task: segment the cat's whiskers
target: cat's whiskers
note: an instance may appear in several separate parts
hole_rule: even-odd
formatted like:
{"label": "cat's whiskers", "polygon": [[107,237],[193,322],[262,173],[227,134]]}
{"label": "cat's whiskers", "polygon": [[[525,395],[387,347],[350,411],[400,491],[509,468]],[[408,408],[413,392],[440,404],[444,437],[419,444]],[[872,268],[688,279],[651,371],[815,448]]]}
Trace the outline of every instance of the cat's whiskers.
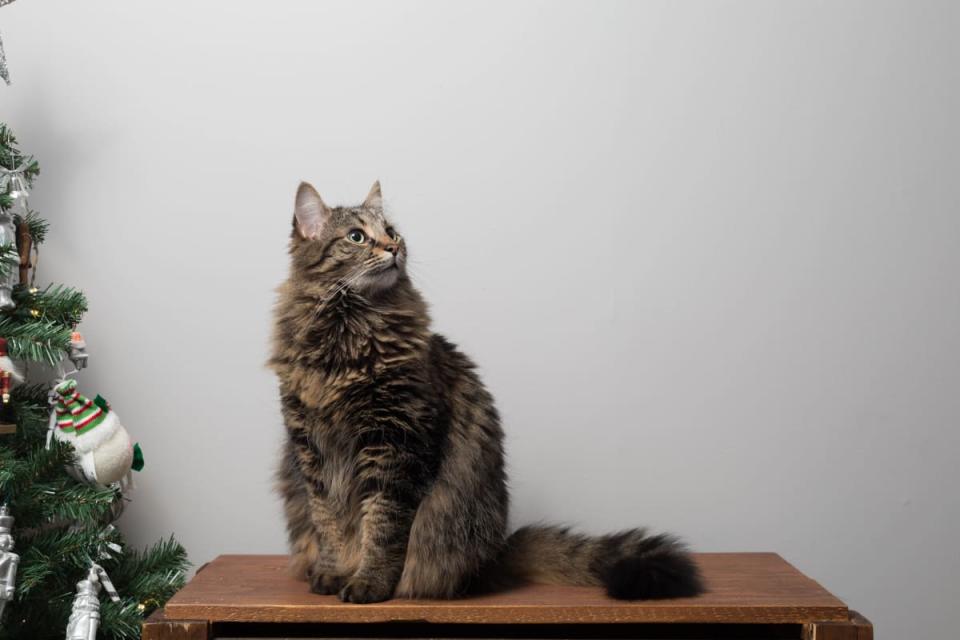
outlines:
{"label": "cat's whiskers", "polygon": [[357,282],[375,268],[380,261],[375,257],[371,257],[366,259],[345,277],[338,280],[332,286],[336,288],[319,300],[314,310],[314,315],[318,315],[323,310],[327,303],[348,287]]}

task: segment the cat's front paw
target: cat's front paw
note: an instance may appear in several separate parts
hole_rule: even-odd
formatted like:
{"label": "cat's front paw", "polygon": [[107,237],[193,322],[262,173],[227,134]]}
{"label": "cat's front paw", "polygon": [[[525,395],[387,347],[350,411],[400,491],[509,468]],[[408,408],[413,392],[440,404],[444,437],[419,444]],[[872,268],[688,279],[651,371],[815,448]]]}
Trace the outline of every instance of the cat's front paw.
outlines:
{"label": "cat's front paw", "polygon": [[393,596],[394,586],[386,581],[355,576],[348,581],[339,594],[339,598],[344,602],[363,604],[370,603],[379,602],[390,599]]}
{"label": "cat's front paw", "polygon": [[309,580],[310,588],[311,592],[322,595],[331,595],[336,594],[342,590],[347,581],[347,577],[338,575],[328,574],[319,574],[317,575],[310,575]]}

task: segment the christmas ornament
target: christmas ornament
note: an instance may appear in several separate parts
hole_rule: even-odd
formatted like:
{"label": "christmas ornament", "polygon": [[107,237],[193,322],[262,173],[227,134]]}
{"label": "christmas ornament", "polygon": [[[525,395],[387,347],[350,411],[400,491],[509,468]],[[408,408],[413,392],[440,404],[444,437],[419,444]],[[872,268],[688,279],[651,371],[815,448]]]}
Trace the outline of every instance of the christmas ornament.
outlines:
{"label": "christmas ornament", "polygon": [[0,434],[8,434],[16,432],[16,419],[11,398],[11,388],[13,380],[22,381],[22,377],[16,369],[7,352],[7,340],[0,337]]}
{"label": "christmas ornament", "polygon": [[75,330],[71,335],[69,359],[77,370],[81,370],[87,367],[88,363],[88,355],[86,351],[86,343],[81,333]]}
{"label": "christmas ornament", "polygon": [[20,559],[18,555],[13,553],[14,541],[11,533],[14,522],[14,517],[10,515],[7,505],[1,505],[0,510],[0,621],[2,621],[5,604],[13,599],[15,592],[16,575]]}
{"label": "christmas ornament", "polygon": [[[12,287],[17,281],[12,268],[19,258],[21,277],[23,270],[22,239],[18,235],[18,230],[14,222],[14,211],[18,206],[25,209],[25,200],[28,195],[26,173],[34,162],[32,156],[21,160],[20,165],[12,169],[0,166],[0,193],[6,193],[13,201],[13,205],[6,210],[0,210],[0,246],[5,247],[13,254],[14,248],[18,254],[16,258],[10,254],[3,256],[6,266],[6,272],[0,279],[0,310],[14,308],[15,304],[11,296]],[[0,0],[1,7],[4,0]]]}
{"label": "christmas ornament", "polygon": [[27,187],[27,180],[25,176],[27,170],[34,161],[32,157],[28,157],[22,161],[20,165],[12,169],[8,169],[4,167],[0,167],[0,191],[7,192],[10,197],[15,201],[26,198],[29,194]]}
{"label": "christmas ornament", "polygon": [[[6,273],[0,277],[0,310],[6,310],[14,308],[15,304],[12,298],[12,288],[18,281],[17,272],[13,262],[6,264]],[[16,231],[11,210],[0,210],[0,247],[8,247],[12,249],[16,247]],[[19,265],[19,253],[14,260]]]}
{"label": "christmas ornament", "polygon": [[36,270],[39,254],[38,246],[33,241],[29,226],[27,223],[22,220],[17,224],[17,245],[19,253],[19,280],[20,284],[33,286],[36,275]]}
{"label": "christmas ornament", "polygon": [[[10,79],[3,47],[2,37],[0,39],[0,77],[4,80],[7,85],[10,85]],[[13,2],[15,0],[0,0],[0,7]]]}
{"label": "christmas ornament", "polygon": [[0,76],[9,87],[10,81],[9,72],[7,67],[5,55],[3,47],[2,37],[0,37]]}
{"label": "christmas ornament", "polygon": [[86,578],[77,583],[77,590],[66,629],[65,640],[96,640],[100,619],[100,606],[99,595],[101,588],[105,588],[110,598],[115,602],[119,602],[119,597],[105,570],[99,565],[92,562]]}
{"label": "christmas ornament", "polygon": [[77,454],[77,462],[72,474],[79,479],[104,487],[119,481],[123,489],[130,485],[131,477],[131,467],[134,457],[134,450],[129,435],[105,400],[99,396],[93,401],[80,394],[75,380],[66,380],[57,385],[54,390],[57,396],[55,410],[57,428],[55,432],[57,439],[72,444]]}

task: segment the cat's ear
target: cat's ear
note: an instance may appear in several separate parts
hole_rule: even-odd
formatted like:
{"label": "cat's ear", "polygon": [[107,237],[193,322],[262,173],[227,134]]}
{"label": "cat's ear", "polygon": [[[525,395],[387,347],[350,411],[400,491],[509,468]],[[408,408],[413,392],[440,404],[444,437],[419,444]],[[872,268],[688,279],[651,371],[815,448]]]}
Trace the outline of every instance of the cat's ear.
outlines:
{"label": "cat's ear", "polygon": [[362,206],[369,209],[382,210],[382,202],[381,189],[379,181],[378,179],[371,188]]}
{"label": "cat's ear", "polygon": [[319,234],[330,216],[330,211],[313,186],[306,182],[301,182],[296,194],[294,223],[297,231],[303,239],[313,239]]}

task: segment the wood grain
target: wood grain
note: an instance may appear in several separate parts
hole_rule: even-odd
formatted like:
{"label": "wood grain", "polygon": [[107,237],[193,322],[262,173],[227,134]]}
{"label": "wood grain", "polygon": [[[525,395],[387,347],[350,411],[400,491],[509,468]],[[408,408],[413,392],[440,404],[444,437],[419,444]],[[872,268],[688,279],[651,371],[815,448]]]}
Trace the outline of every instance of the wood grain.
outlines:
{"label": "wood grain", "polygon": [[209,640],[209,623],[204,621],[168,620],[163,610],[158,610],[149,616],[142,625],[142,640]]}
{"label": "wood grain", "polygon": [[499,624],[620,623],[742,623],[763,624],[825,622],[847,622],[850,614],[846,605],[774,553],[707,553],[694,556],[705,578],[708,592],[695,598],[631,602],[609,599],[598,588],[531,585],[499,594],[452,601],[398,600],[366,605],[344,604],[335,597],[311,594],[306,583],[295,580],[287,574],[287,556],[278,555],[230,555],[217,557],[166,605],[166,618],[215,622],[313,622],[350,623],[409,622]]}
{"label": "wood grain", "polygon": [[873,640],[873,628],[871,623],[856,611],[850,611],[849,618],[846,622],[815,622],[805,624],[803,628],[803,640]]}

